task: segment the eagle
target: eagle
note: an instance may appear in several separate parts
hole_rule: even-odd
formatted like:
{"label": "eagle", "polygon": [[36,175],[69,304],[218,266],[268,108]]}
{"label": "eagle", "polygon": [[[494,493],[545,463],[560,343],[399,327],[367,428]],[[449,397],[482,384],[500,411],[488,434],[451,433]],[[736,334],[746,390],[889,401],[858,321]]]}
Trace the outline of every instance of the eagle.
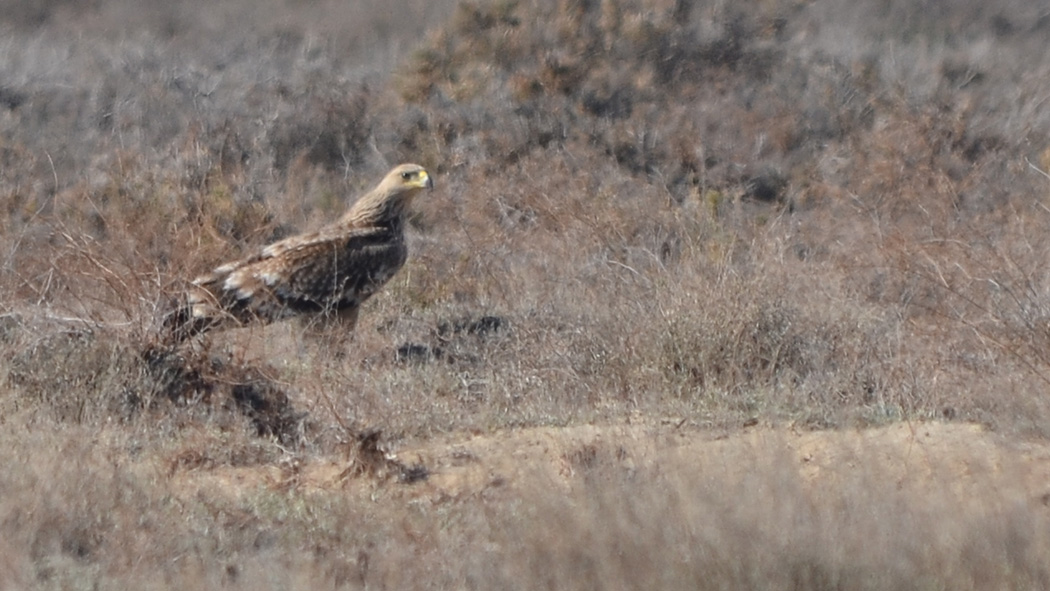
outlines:
{"label": "eagle", "polygon": [[339,220],[313,232],[292,236],[273,243],[247,257],[220,266],[195,280],[164,322],[177,342],[211,330],[243,326],[253,323],[268,323],[293,317],[325,325],[335,320],[348,335],[355,328],[360,306],[394,276],[407,260],[408,251],[404,236],[406,210],[420,190],[433,188],[433,179],[423,167],[415,164],[401,164],[390,171],[374,189],[359,198]]}

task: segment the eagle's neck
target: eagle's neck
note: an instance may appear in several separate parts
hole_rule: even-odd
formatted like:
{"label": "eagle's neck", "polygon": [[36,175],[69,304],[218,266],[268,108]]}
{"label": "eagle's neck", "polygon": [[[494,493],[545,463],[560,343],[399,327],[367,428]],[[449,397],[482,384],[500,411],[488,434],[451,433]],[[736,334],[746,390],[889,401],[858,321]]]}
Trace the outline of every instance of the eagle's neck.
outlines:
{"label": "eagle's neck", "polygon": [[345,224],[353,226],[373,226],[387,227],[399,231],[403,226],[404,217],[407,205],[417,191],[405,191],[395,195],[385,195],[377,193],[373,193],[361,198],[341,220]]}

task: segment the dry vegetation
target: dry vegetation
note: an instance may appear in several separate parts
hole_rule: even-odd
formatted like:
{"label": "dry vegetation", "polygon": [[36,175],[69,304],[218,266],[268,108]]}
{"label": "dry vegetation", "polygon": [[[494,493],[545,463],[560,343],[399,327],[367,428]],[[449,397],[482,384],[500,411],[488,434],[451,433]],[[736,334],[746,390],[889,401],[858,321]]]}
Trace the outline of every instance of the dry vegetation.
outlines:
{"label": "dry vegetation", "polygon": [[[1050,467],[1050,240],[1050,10],[1026,1],[583,0],[170,2],[0,0],[0,532],[0,588],[128,588],[969,589],[1050,587],[1050,515],[1045,494]],[[165,343],[156,326],[169,301],[193,275],[267,241],[321,224],[346,209],[346,200],[400,161],[418,161],[434,173],[439,188],[418,202],[407,268],[365,308],[351,351],[336,355],[289,324],[232,331],[183,348]]]}

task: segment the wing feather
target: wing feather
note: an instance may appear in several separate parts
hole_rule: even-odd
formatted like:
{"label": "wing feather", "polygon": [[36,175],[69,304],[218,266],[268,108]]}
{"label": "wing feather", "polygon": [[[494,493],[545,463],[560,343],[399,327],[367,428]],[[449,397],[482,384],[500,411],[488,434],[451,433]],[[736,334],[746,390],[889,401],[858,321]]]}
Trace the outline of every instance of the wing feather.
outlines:
{"label": "wing feather", "polygon": [[329,229],[280,241],[267,247],[255,255],[223,266],[196,280],[194,284],[213,294],[221,307],[243,322],[255,317],[274,320],[305,312],[330,312],[358,306],[377,291],[404,263],[407,257],[407,249],[400,234],[384,226],[352,229]]}

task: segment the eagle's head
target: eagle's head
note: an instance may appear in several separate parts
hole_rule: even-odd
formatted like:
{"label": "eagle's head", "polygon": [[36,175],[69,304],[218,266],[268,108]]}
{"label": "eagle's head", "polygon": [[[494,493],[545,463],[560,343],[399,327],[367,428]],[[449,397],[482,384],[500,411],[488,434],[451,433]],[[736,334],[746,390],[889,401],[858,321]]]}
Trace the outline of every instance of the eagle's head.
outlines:
{"label": "eagle's head", "polygon": [[421,166],[414,164],[401,164],[393,169],[384,179],[380,184],[380,188],[389,186],[391,190],[410,191],[415,193],[415,190],[426,188],[429,189],[433,188],[433,181],[428,172]]}
{"label": "eagle's head", "polygon": [[406,208],[414,196],[424,189],[433,189],[433,179],[422,166],[414,164],[401,164],[390,171],[377,187],[357,201],[346,217],[356,223],[374,223],[392,220],[403,216]]}

